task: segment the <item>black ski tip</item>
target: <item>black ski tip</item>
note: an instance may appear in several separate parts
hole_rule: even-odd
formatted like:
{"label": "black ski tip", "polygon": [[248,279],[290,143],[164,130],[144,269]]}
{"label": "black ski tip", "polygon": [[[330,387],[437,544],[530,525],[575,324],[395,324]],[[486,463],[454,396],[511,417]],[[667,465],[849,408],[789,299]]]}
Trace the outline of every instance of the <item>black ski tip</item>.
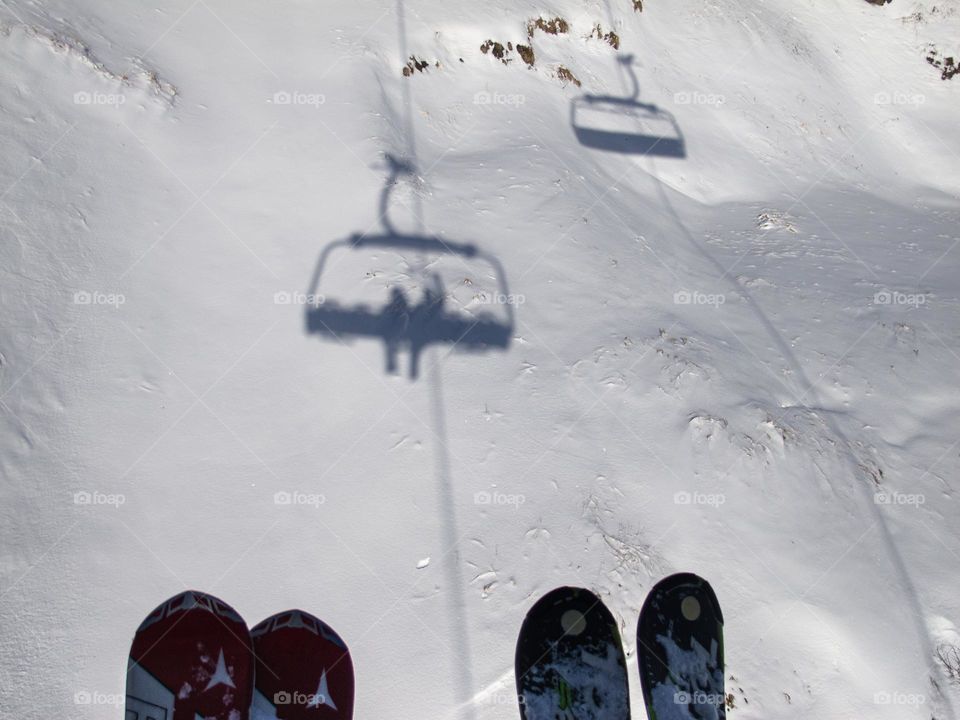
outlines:
{"label": "black ski tip", "polygon": [[557,717],[576,717],[581,720],[629,720],[629,686],[620,635],[615,618],[597,594],[583,588],[564,586],[548,592],[533,605],[524,619],[517,642],[515,665],[516,685],[522,720],[553,720]]}
{"label": "black ski tip", "polygon": [[655,584],[649,592],[642,608],[637,626],[637,659],[645,705],[651,720],[673,716],[710,718],[723,720],[725,715],[723,617],[715,592],[705,579],[693,573],[685,572],[671,575]]}
{"label": "black ski tip", "polygon": [[[524,645],[535,639],[539,646],[553,645],[573,640],[586,629],[590,629],[589,636],[598,633],[619,644],[620,639],[616,621],[599,596],[587,589],[563,585],[547,593],[532,606],[525,618],[518,637],[517,658],[518,664],[524,656]],[[529,658],[531,665],[537,658]]]}
{"label": "black ski tip", "polygon": [[[707,580],[696,574],[689,572],[681,572],[669,576],[656,583],[649,593],[648,597],[652,598],[685,590],[699,600],[706,600],[713,615],[721,624],[724,622],[720,605],[715,592]],[[643,609],[646,610],[648,605],[646,602]]]}
{"label": "black ski tip", "polygon": [[606,616],[612,617],[600,598],[592,591],[582,588],[570,586],[561,586],[550,591],[541,597],[529,610],[524,621],[524,625],[545,615],[560,607],[567,609],[574,608],[602,613]]}

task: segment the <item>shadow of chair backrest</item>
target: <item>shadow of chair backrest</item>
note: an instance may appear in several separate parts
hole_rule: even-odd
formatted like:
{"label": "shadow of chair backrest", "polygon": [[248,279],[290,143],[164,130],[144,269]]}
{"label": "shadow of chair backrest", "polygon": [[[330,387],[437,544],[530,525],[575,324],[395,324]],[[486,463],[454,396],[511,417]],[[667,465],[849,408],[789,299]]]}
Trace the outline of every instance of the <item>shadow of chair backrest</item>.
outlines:
{"label": "shadow of chair backrest", "polygon": [[409,350],[411,357],[410,378],[418,377],[420,353],[432,344],[449,344],[457,350],[478,352],[493,348],[505,349],[509,346],[514,328],[513,308],[508,302],[498,306],[498,313],[482,310],[474,314],[453,310],[448,306],[447,295],[438,273],[428,273],[429,280],[419,301],[411,302],[400,286],[392,287],[384,304],[377,309],[363,303],[349,305],[323,296],[321,284],[329,257],[337,250],[352,251],[375,248],[415,251],[428,255],[447,255],[488,263],[497,280],[499,296],[509,298],[504,270],[497,259],[480,251],[475,245],[451,242],[436,237],[391,233],[381,235],[355,236],[329,244],[319,258],[308,295],[318,299],[306,308],[306,328],[308,333],[346,341],[354,337],[379,338],[385,345],[387,372],[397,372],[397,357],[402,350]]}
{"label": "shadow of chair backrest", "polygon": [[623,56],[618,59],[625,67],[631,79],[633,91],[631,97],[584,95],[574,100],[571,105],[571,125],[578,140],[584,146],[595,149],[626,154],[637,154],[683,158],[686,154],[685,142],[681,131],[673,115],[655,105],[639,102],[639,85],[633,66],[633,56]]}

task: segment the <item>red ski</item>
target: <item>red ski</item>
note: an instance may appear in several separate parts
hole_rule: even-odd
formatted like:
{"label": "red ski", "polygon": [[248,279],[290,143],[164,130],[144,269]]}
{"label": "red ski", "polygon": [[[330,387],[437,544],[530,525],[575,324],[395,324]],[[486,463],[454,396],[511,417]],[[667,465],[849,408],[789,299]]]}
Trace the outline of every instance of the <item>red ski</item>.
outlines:
{"label": "red ski", "polygon": [[137,630],[129,656],[126,692],[126,720],[248,720],[254,682],[254,665],[251,640],[245,622],[230,606],[215,597],[196,591],[187,591],[168,600],[152,611]]}
{"label": "red ski", "polygon": [[337,633],[316,617],[299,610],[291,610],[269,617],[251,630],[256,658],[256,684],[252,714],[253,720],[352,720],[354,701],[354,676],[352,662],[347,646]]}

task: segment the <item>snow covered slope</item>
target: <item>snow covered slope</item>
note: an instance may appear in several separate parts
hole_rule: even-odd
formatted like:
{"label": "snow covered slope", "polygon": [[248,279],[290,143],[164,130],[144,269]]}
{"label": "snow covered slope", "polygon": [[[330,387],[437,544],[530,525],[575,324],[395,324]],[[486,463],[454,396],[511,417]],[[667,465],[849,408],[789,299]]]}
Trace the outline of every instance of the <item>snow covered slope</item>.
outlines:
{"label": "snow covered slope", "polygon": [[[646,591],[667,572],[687,569],[709,578],[725,611],[731,718],[958,718],[960,686],[937,656],[960,646],[958,471],[960,467],[960,266],[959,79],[947,80],[926,60],[960,53],[958,2],[834,2],[649,0],[638,13],[632,0],[284,2],[178,0],[158,6],[100,0],[0,0],[0,444],[0,707],[5,718],[120,718],[128,642],[145,613],[186,586],[218,594],[252,623],[295,606],[322,617],[350,644],[357,673],[357,717],[514,718],[513,645],[526,609],[559,584],[583,585],[600,594],[624,627],[636,717],[643,717],[633,651],[635,623]],[[415,305],[434,292],[444,296],[448,335],[427,327],[416,379],[406,352],[388,374],[383,340],[318,333],[337,317],[356,329],[394,294]],[[527,23],[560,17],[568,30],[554,35]],[[466,351],[480,328],[491,347]],[[349,245],[355,233],[379,241]]]}

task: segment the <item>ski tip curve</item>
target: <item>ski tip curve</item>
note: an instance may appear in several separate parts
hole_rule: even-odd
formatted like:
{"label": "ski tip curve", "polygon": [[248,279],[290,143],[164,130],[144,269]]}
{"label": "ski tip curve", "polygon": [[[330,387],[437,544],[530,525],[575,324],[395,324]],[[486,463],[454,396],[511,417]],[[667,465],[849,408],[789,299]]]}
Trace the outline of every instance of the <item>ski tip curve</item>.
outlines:
{"label": "ski tip curve", "polygon": [[289,609],[275,614],[263,620],[251,629],[251,637],[255,639],[267,633],[286,628],[295,629],[302,629],[329,641],[343,650],[348,650],[347,645],[338,633],[326,623],[308,612],[298,609]]}
{"label": "ski tip curve", "polygon": [[218,598],[206,592],[195,590],[187,590],[169,598],[149,613],[137,629],[137,634],[159,621],[178,613],[194,610],[206,611],[223,618],[245,625],[244,619],[230,605]]}
{"label": "ski tip curve", "polygon": [[712,607],[715,617],[721,624],[724,622],[721,607],[715,592],[709,582],[701,576],[691,572],[683,572],[673,574],[658,581],[648,593],[648,600],[681,589],[687,589],[707,600]]}

